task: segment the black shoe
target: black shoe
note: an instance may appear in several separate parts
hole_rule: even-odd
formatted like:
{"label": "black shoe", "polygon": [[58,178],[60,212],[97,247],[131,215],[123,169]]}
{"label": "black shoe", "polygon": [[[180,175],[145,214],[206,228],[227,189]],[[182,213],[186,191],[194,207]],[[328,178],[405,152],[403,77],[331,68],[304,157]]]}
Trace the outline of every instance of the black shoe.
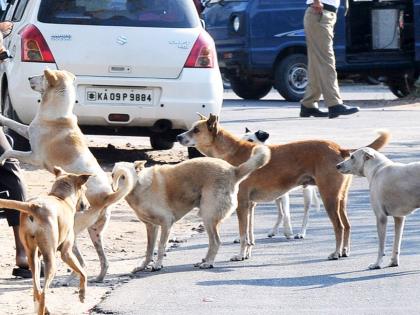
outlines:
{"label": "black shoe", "polygon": [[300,117],[312,117],[310,116],[317,117],[327,117],[328,115],[328,113],[322,111],[317,108],[308,108],[302,105],[301,104]]}
{"label": "black shoe", "polygon": [[328,117],[331,118],[335,118],[341,115],[350,115],[359,112],[360,108],[358,107],[353,107],[342,104],[337,104],[339,105],[330,106],[328,109]]}
{"label": "black shoe", "polygon": [[16,277],[27,279],[32,278],[32,274],[30,269],[29,271],[29,268],[21,267],[15,267],[12,271],[12,275]]}

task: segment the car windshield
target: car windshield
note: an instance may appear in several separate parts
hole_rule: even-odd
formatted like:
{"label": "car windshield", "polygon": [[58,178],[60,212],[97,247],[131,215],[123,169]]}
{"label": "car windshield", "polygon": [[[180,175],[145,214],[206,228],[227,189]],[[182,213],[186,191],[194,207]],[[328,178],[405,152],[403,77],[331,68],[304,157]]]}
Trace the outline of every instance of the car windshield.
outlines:
{"label": "car windshield", "polygon": [[178,28],[187,28],[196,27],[201,24],[194,7],[193,1],[189,0],[63,0],[59,1],[55,0],[42,0],[38,15],[38,20],[45,23],[64,24],[101,25],[147,27]]}

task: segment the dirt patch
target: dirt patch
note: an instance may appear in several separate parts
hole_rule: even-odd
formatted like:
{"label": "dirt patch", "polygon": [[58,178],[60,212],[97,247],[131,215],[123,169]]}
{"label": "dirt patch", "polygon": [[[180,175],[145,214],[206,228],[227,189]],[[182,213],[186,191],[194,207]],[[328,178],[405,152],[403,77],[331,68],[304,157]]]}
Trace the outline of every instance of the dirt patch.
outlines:
{"label": "dirt patch", "polygon": [[[110,264],[108,274],[103,283],[89,283],[85,304],[79,303],[77,291],[78,280],[70,287],[63,287],[56,284],[64,280],[69,274],[67,267],[58,257],[58,268],[53,286],[47,296],[47,302],[53,314],[86,314],[117,286],[130,280],[131,276],[130,272],[144,255],[146,238],[145,225],[139,221],[124,200],[112,206],[112,217],[105,236],[105,248]],[[11,274],[14,263],[14,241],[12,231],[7,225],[6,220],[0,220],[0,241],[2,248],[0,255],[0,313],[5,315],[18,314],[33,314],[34,307],[32,300],[32,279],[24,280],[14,278]],[[177,148],[165,151],[154,151],[125,142],[118,145],[94,145],[93,141],[90,141],[92,151],[105,171],[109,174],[115,162],[122,161],[146,160],[148,165],[168,163],[175,164],[186,159],[186,150]],[[54,178],[53,175],[43,170],[36,170],[31,165],[22,165],[29,197],[48,193]],[[86,231],[78,235],[78,245],[86,261],[89,280],[93,280],[99,272],[99,263],[97,255]],[[171,237],[174,241],[167,246],[178,246],[177,242],[187,239],[194,233],[199,222],[195,213],[191,213],[175,225]]]}

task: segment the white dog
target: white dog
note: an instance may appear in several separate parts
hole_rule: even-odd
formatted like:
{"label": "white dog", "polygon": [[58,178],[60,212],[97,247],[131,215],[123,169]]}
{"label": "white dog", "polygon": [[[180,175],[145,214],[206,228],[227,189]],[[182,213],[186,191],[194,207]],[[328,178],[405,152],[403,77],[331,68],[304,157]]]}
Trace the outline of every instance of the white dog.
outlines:
{"label": "white dog", "polygon": [[[100,260],[101,270],[96,280],[102,282],[106,274],[109,264],[105,254],[102,237],[111,216],[108,206],[122,198],[128,193],[126,188],[113,192],[107,175],[102,169],[93,155],[90,151],[84,136],[78,126],[77,117],[72,111],[76,100],[76,90],[74,84],[76,77],[71,73],[64,70],[50,70],[46,69],[43,75],[36,76],[29,78],[30,87],[41,94],[41,101],[35,117],[29,126],[20,123],[0,115],[0,125],[8,127],[29,140],[32,151],[23,151],[9,150],[4,152],[0,159],[0,163],[4,163],[7,158],[17,158],[22,162],[34,165],[52,172],[55,166],[59,166],[67,172],[78,174],[83,173],[92,174],[86,184],[87,189],[86,196],[90,205],[89,210],[76,213],[74,228],[76,235],[87,228]],[[82,266],[84,266],[83,259],[74,242],[74,250]]]}
{"label": "white dog", "polygon": [[[278,210],[277,220],[275,224],[268,234],[268,237],[272,237],[278,233],[280,224],[283,222],[284,235],[288,239],[292,238],[293,232],[290,214],[290,201],[289,192],[281,196],[275,200]],[[304,216],[303,218],[301,232],[293,236],[297,239],[301,239],[305,238],[308,224],[309,214],[309,209],[314,202],[317,213],[320,209],[320,200],[317,194],[317,186],[307,185],[301,187],[303,188],[304,210]],[[269,133],[261,130],[254,132],[245,127],[245,133],[241,139],[261,144],[268,144]],[[290,190],[291,192],[297,189],[297,188]],[[236,239],[235,242],[239,242]]]}
{"label": "white dog", "polygon": [[411,163],[407,164],[395,163],[382,154],[370,148],[361,148],[353,153],[348,160],[342,162],[337,165],[337,169],[344,174],[352,174],[366,177],[369,183],[371,204],[376,216],[379,245],[377,261],[369,266],[370,269],[379,269],[383,259],[386,233],[387,217],[393,216],[395,224],[395,235],[392,255],[389,267],[394,267],[399,265],[399,258],[401,241],[405,219],[405,217],[416,209],[420,207],[420,162]]}

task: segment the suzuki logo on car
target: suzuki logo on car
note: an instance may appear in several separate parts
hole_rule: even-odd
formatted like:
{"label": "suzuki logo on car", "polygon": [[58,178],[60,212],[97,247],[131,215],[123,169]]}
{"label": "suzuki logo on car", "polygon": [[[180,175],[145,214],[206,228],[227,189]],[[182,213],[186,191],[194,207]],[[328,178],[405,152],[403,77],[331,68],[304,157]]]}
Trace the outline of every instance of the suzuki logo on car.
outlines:
{"label": "suzuki logo on car", "polygon": [[171,45],[174,45],[178,47],[180,49],[189,49],[190,45],[191,45],[191,41],[181,41],[174,40],[167,42]]}
{"label": "suzuki logo on car", "polygon": [[118,37],[116,41],[117,43],[121,45],[125,45],[126,44],[128,40],[126,36],[122,36],[122,35]]}

